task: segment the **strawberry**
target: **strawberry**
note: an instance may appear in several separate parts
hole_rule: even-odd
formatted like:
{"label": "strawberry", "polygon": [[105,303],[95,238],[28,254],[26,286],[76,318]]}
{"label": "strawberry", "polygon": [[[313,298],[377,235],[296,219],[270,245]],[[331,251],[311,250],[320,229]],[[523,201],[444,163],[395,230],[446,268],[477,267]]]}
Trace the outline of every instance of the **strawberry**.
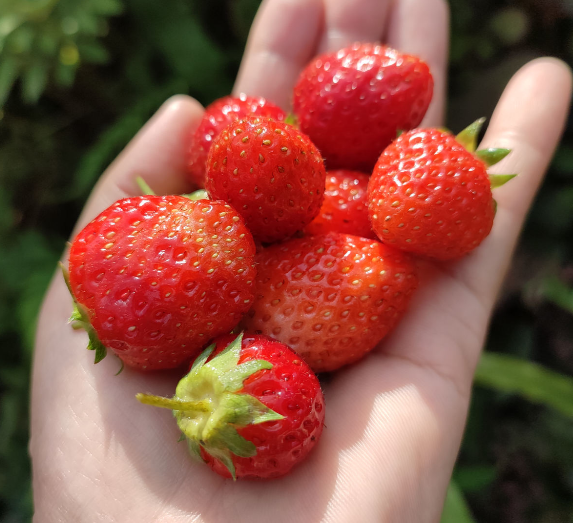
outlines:
{"label": "strawberry", "polygon": [[506,149],[490,149],[474,153],[476,137],[483,122],[479,120],[456,137],[447,132],[435,129],[417,129],[404,134],[385,150],[378,161],[368,187],[369,214],[373,229],[381,240],[401,250],[440,260],[448,260],[458,258],[468,253],[480,244],[491,231],[495,212],[495,203],[492,197],[491,186],[499,186],[514,175],[488,176],[487,167],[496,163],[510,152]]}
{"label": "strawberry", "polygon": [[305,135],[290,125],[267,118],[252,116],[230,124],[213,143],[207,162],[206,188],[211,198],[225,200],[241,213],[254,238],[264,242],[271,242],[283,239],[302,229],[318,214],[323,198],[326,174],[320,153]]}
{"label": "strawberry", "polygon": [[431,101],[433,90],[433,80],[428,66],[417,57],[404,54],[383,45],[358,43],[337,52],[324,54],[313,60],[303,71],[294,89],[294,111],[298,119],[301,131],[307,134],[322,153],[329,169],[344,168],[370,172],[381,152],[396,137],[397,131],[413,129],[421,122]]}
{"label": "strawberry", "polygon": [[229,96],[217,100],[207,107],[199,124],[191,139],[188,162],[188,171],[191,182],[200,187],[204,187],[205,179],[205,166],[209,150],[212,142],[226,126],[236,120],[251,114],[270,117],[276,120],[284,120],[286,115],[283,110],[261,97],[250,97],[242,94],[237,97]]}
{"label": "strawberry", "polygon": [[319,215],[306,227],[305,232],[310,235],[323,234],[330,232],[340,232],[362,237],[375,239],[377,237],[372,230],[368,217],[367,202],[367,190],[369,178],[366,174],[353,171],[337,170],[327,172],[324,199]]}
{"label": "strawberry", "polygon": [[295,239],[267,248],[256,255],[257,269],[256,297],[253,307],[244,320],[244,327],[250,331],[270,336],[286,344],[302,356],[315,372],[330,371],[358,360],[377,345],[380,341],[396,324],[403,314],[417,285],[416,269],[408,256],[376,241],[338,233],[329,234]]}
{"label": "strawberry", "polygon": [[238,214],[226,203],[205,200],[195,201],[179,196],[144,196],[123,199],[110,206],[83,229],[74,240],[69,253],[69,287],[77,305],[73,320],[88,331],[90,341],[89,348],[96,349],[96,363],[105,356],[105,348],[111,348],[126,365],[144,370],[174,368],[189,360],[215,336],[228,332],[236,325],[252,304],[255,278],[254,258],[255,248],[252,237]]}
{"label": "strawberry", "polygon": [[219,338],[195,361],[190,371],[179,383],[174,398],[164,398],[140,393],[136,397],[143,403],[171,409],[193,455],[203,460],[216,472],[225,477],[248,479],[270,479],[287,474],[293,466],[302,461],[316,444],[322,432],[324,421],[324,400],[319,382],[308,366],[287,346],[263,336],[240,335],[236,338],[227,335]]}

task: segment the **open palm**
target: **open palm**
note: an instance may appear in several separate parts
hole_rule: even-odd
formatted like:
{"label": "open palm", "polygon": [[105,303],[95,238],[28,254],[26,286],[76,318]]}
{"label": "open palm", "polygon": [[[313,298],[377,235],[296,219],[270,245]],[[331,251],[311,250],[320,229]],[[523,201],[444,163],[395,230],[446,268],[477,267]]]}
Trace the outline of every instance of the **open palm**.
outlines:
{"label": "open palm", "polygon": [[[140,405],[133,396],[139,391],[172,396],[178,373],[143,374],[127,369],[117,378],[118,360],[110,356],[94,368],[93,354],[86,351],[86,334],[72,331],[67,323],[72,303],[61,276],[55,276],[41,311],[34,365],[31,449],[37,522],[263,522],[438,522],[446,490],[460,443],[469,402],[472,376],[480,353],[492,308],[526,212],[559,137],[568,108],[571,85],[568,69],[555,59],[543,59],[528,64],[511,80],[495,112],[482,146],[507,147],[514,152],[495,168],[500,172],[518,172],[520,176],[494,193],[499,206],[492,233],[478,249],[460,262],[437,265],[421,262],[422,282],[409,312],[392,336],[360,363],[337,373],[324,388],[327,409],[326,428],[320,443],[307,461],[284,478],[266,483],[227,481],[188,457],[185,444],[176,444],[179,432],[169,412]],[[318,51],[335,50],[355,41],[382,41],[427,60],[436,80],[435,97],[424,124],[440,125],[444,105],[448,15],[445,0],[265,0],[255,22],[235,91],[264,96],[286,108],[299,71]],[[134,178],[141,175],[160,195],[187,191],[185,172],[185,141],[201,119],[202,107],[192,99],[180,95],[166,103],[102,177],[79,220],[78,229],[119,198],[139,194]]]}

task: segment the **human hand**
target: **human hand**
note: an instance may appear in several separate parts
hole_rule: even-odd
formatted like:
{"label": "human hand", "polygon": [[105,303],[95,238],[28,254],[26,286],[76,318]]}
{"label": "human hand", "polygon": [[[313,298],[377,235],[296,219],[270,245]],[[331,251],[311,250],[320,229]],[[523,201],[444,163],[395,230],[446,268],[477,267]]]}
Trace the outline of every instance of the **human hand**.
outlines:
{"label": "human hand", "polygon": [[[179,375],[175,372],[143,374],[128,369],[115,378],[118,362],[110,356],[94,368],[93,355],[85,350],[87,336],[67,326],[72,302],[60,274],[55,276],[41,311],[33,374],[31,455],[33,463],[36,521],[199,522],[379,522],[437,522],[466,420],[473,372],[480,353],[492,308],[528,208],[558,140],[568,108],[571,86],[570,72],[558,61],[546,59],[527,64],[511,81],[497,107],[482,146],[507,147],[514,151],[494,170],[521,174],[511,183],[495,191],[498,209],[492,233],[477,250],[459,262],[446,264],[421,263],[422,282],[410,310],[396,331],[363,361],[334,375],[324,387],[327,406],[327,429],[309,459],[284,478],[264,483],[228,481],[189,459],[185,445],[175,443],[180,433],[169,412],[138,404],[133,395],[145,391],[171,396]],[[435,97],[424,124],[439,125],[443,114],[447,40],[447,10],[445,0],[266,0],[256,20],[235,90],[265,97],[286,107],[298,73],[316,52],[338,49],[354,41],[383,41],[428,61],[436,81]],[[76,231],[118,198],[139,194],[134,178],[141,176],[160,194],[186,192],[185,139],[201,119],[202,108],[189,97],[175,97],[165,105],[100,179],[80,219]]]}

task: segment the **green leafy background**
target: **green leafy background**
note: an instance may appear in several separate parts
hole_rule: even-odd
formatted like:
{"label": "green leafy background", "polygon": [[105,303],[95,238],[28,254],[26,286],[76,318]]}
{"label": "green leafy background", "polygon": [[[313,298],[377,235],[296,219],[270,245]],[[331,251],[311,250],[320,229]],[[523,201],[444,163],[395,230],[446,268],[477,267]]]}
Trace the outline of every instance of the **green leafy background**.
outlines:
{"label": "green leafy background", "polygon": [[[29,460],[27,454],[30,367],[36,314],[55,264],[81,208],[98,176],[156,109],[168,96],[185,91],[205,104],[230,91],[258,0],[1,0],[0,11],[0,522],[29,522],[32,512]],[[530,216],[518,252],[496,310],[484,356],[477,370],[475,390],[467,430],[444,512],[443,523],[491,522],[496,523],[573,523],[573,125],[570,119],[567,130]],[[573,63],[573,0],[450,0],[452,15],[451,71],[448,127],[457,131],[481,115],[489,116],[505,84],[518,67],[534,57],[551,54]]]}

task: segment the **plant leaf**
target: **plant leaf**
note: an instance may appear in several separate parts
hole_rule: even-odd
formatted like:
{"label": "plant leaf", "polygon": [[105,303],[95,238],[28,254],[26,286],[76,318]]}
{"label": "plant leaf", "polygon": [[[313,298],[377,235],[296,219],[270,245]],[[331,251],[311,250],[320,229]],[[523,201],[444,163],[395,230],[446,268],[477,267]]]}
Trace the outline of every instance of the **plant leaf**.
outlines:
{"label": "plant leaf", "polygon": [[542,286],[542,293],[545,298],[563,309],[573,314],[573,289],[568,287],[556,276],[546,278]]}
{"label": "plant leaf", "polygon": [[561,374],[547,369],[537,364],[518,358],[503,354],[487,352],[482,355],[475,374],[475,383],[480,386],[491,388],[504,392],[515,393],[535,403],[543,404],[554,409],[568,416],[573,416],[573,378]]}
{"label": "plant leaf", "polygon": [[443,512],[441,520],[441,523],[476,523],[472,515],[462,492],[456,483],[452,480],[450,483],[447,493]]}

